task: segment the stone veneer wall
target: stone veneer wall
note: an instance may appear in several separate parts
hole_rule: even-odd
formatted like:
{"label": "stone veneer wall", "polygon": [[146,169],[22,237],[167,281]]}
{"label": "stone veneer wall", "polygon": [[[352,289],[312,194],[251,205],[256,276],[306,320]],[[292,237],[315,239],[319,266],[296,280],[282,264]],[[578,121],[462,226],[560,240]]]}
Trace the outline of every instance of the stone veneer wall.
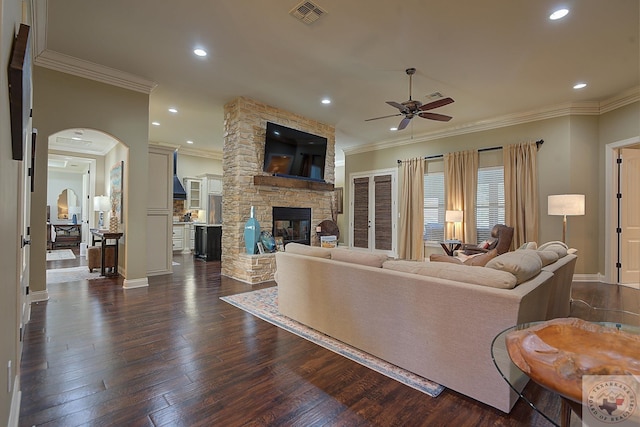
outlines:
{"label": "stone veneer wall", "polygon": [[246,254],[243,235],[245,223],[249,216],[251,206],[255,206],[255,213],[262,230],[272,231],[272,207],[306,207],[312,209],[312,241],[315,236],[314,230],[316,225],[322,221],[331,218],[332,191],[324,191],[266,186],[255,186],[253,182],[254,175],[267,175],[263,170],[266,123],[271,122],[328,138],[325,168],[325,182],[335,183],[334,167],[335,151],[335,128],[274,107],[269,106],[251,99],[239,97],[224,106],[223,195],[222,274],[252,284],[272,280],[275,269],[275,254],[253,255]]}

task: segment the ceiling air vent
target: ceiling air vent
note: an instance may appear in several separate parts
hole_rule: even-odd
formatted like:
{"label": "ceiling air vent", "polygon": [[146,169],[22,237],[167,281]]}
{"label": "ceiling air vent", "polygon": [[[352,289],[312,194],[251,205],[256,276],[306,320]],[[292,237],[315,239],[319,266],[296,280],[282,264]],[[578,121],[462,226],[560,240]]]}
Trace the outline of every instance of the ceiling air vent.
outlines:
{"label": "ceiling air vent", "polygon": [[303,1],[292,9],[290,12],[291,15],[305,23],[310,24],[314,22],[327,12],[315,4],[309,1]]}

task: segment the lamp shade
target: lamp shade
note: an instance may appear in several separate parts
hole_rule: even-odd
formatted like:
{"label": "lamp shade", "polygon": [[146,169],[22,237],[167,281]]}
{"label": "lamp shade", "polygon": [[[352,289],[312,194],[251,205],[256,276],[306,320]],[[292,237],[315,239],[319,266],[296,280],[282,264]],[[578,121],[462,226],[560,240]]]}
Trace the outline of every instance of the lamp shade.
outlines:
{"label": "lamp shade", "polygon": [[561,215],[572,216],[585,215],[585,195],[581,194],[564,194],[560,195],[548,195],[548,215]]}
{"label": "lamp shade", "polygon": [[457,210],[446,210],[445,215],[445,221],[448,222],[454,222],[454,223],[463,221],[463,211]]}
{"label": "lamp shade", "polygon": [[101,212],[106,212],[110,210],[111,208],[109,198],[106,196],[97,196],[95,197],[94,198],[94,211]]}

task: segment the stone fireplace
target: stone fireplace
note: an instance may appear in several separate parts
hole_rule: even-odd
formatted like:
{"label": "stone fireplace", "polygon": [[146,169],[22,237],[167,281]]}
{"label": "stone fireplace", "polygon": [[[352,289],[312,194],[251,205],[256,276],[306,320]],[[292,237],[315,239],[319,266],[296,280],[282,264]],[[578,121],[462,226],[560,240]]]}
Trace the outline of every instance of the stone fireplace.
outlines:
{"label": "stone fireplace", "polygon": [[298,207],[272,207],[273,229],[272,233],[274,237],[282,237],[285,245],[292,242],[311,245],[311,209]]}
{"label": "stone fireplace", "polygon": [[[223,181],[223,226],[222,249],[222,274],[251,284],[272,280],[275,269],[275,254],[250,255],[246,253],[243,237],[244,224],[249,217],[251,206],[255,206],[255,214],[262,230],[274,231],[274,208],[307,208],[310,214],[309,240],[312,245],[318,245],[318,238],[314,231],[317,224],[332,217],[331,209],[333,196],[335,145],[335,128],[241,96],[225,105],[224,116]],[[325,168],[325,183],[271,176],[263,171],[265,134],[267,121],[328,138]]]}

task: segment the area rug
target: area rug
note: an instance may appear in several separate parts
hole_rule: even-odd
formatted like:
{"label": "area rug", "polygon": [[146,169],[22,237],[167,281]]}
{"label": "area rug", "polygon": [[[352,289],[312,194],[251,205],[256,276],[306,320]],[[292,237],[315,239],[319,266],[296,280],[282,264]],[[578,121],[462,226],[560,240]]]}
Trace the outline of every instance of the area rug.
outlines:
{"label": "area rug", "polygon": [[277,287],[272,287],[221,298],[222,300],[239,308],[259,318],[321,346],[406,385],[433,397],[437,397],[445,388],[442,386],[352,347],[284,316],[278,312],[277,299]]}
{"label": "area rug", "polygon": [[46,256],[46,261],[63,260],[71,259],[75,259],[76,257],[71,249],[63,249],[59,250],[53,250],[47,251]]}
{"label": "area rug", "polygon": [[55,269],[50,269],[46,270],[46,283],[49,284],[86,280],[91,280],[101,278],[100,273],[100,269],[95,269],[91,274],[87,266],[76,267]]}

